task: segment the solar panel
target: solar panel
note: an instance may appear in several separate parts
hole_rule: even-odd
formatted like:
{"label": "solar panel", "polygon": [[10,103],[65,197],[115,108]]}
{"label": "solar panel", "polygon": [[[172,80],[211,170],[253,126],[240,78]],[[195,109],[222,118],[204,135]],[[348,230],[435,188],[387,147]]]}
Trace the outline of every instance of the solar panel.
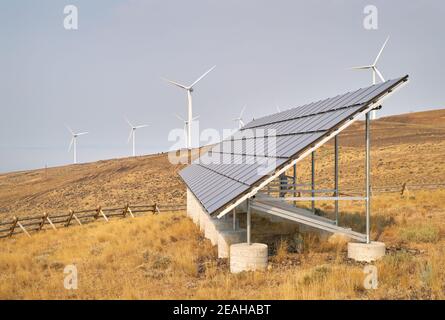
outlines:
{"label": "solar panel", "polygon": [[363,88],[340,95],[253,120],[233,135],[213,147],[209,151],[180,172],[180,177],[210,215],[220,212],[228,205],[241,197],[280,168],[290,163],[316,142],[324,138],[352,117],[366,110],[372,105],[399,85],[408,80],[408,75],[393,80]]}

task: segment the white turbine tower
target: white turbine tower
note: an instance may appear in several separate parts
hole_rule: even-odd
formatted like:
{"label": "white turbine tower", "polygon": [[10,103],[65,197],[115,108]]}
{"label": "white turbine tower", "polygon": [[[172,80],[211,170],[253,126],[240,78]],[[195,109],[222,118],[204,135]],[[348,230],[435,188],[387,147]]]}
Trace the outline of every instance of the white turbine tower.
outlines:
{"label": "white turbine tower", "polygon": [[[177,118],[184,123],[184,133],[186,134],[188,126],[188,120],[187,120],[183,118],[177,114],[175,114],[176,118]],[[192,118],[192,121],[194,121],[200,118],[199,114],[198,116]],[[186,142],[186,149],[187,147],[187,140]]]}
{"label": "white turbine tower", "polygon": [[238,129],[241,129],[245,124],[242,118],[243,116],[244,110],[245,112],[246,107],[243,107],[238,118],[235,118],[232,120],[238,122]]}
{"label": "white turbine tower", "polygon": [[214,66],[208,70],[189,86],[183,85],[173,81],[167,79],[163,79],[166,81],[181,88],[187,90],[188,104],[187,126],[187,144],[186,148],[191,149],[191,125],[193,120],[192,109],[192,97],[191,93],[193,92],[193,87],[210,72],[217,66]]}
{"label": "white turbine tower", "polygon": [[[373,63],[373,64],[364,66],[354,67],[351,69],[358,70],[366,70],[371,69],[372,71],[372,85],[376,84],[376,75],[379,75],[378,76],[382,82],[386,82],[382,74],[378,69],[377,67],[377,63],[380,58],[383,51],[389,39],[389,36],[388,36]],[[373,121],[376,117],[376,111],[372,109],[371,114],[371,118]]]}
{"label": "white turbine tower", "polygon": [[84,132],[76,133],[72,131],[70,127],[67,126],[67,128],[70,132],[72,136],[72,138],[68,149],[68,153],[71,149],[72,146],[73,148],[73,155],[74,159],[73,163],[76,164],[77,162],[77,137],[79,136],[88,134],[88,132]]}
{"label": "white turbine tower", "polygon": [[132,140],[132,155],[134,158],[135,154],[135,139],[136,130],[141,128],[148,127],[148,125],[146,124],[142,125],[134,126],[130,123],[128,119],[125,118],[126,122],[128,123],[131,128],[130,134],[128,138],[127,143],[131,142],[130,141],[131,138]]}

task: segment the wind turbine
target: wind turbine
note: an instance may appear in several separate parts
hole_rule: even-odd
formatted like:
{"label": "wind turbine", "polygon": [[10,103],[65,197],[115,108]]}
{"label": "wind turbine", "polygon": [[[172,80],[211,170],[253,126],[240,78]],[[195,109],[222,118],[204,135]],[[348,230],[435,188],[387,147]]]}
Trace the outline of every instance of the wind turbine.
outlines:
{"label": "wind turbine", "polygon": [[73,163],[76,164],[77,162],[77,137],[79,136],[88,134],[88,132],[83,132],[77,133],[73,132],[69,126],[67,126],[67,128],[71,134],[72,136],[72,138],[68,149],[68,153],[71,149],[72,146],[73,148],[73,153],[74,159]]}
{"label": "wind turbine", "polygon": [[[188,120],[186,120],[177,114],[175,114],[176,118],[177,118],[184,123],[184,132],[186,133],[188,125]],[[192,118],[192,121],[194,121],[200,118],[199,114],[198,116]],[[186,149],[187,147],[187,141],[186,143]]]}
{"label": "wind turbine", "polygon": [[191,150],[191,125],[193,120],[192,109],[192,97],[191,93],[193,92],[193,87],[210,72],[217,66],[215,65],[203,74],[189,86],[183,85],[182,84],[166,79],[162,79],[187,91],[188,103],[187,127],[187,143],[186,147]]}
{"label": "wind turbine", "polygon": [[132,152],[133,158],[135,155],[135,138],[136,130],[142,128],[149,126],[145,124],[143,125],[133,126],[129,121],[129,120],[125,118],[126,122],[128,123],[131,128],[130,134],[128,138],[127,143],[129,143],[131,138],[132,138]]}
{"label": "wind turbine", "polygon": [[238,123],[238,129],[241,129],[245,124],[242,118],[244,112],[246,107],[243,107],[238,118],[233,119],[233,121],[239,122]]}
{"label": "wind turbine", "polygon": [[[388,36],[373,63],[373,64],[364,66],[354,67],[351,69],[358,70],[364,70],[371,69],[372,71],[372,84],[375,85],[376,83],[376,75],[379,75],[378,76],[382,82],[386,82],[382,74],[378,69],[377,67],[377,63],[380,58],[383,51],[390,37]],[[376,111],[372,109],[371,114],[371,118],[373,121],[376,117]]]}

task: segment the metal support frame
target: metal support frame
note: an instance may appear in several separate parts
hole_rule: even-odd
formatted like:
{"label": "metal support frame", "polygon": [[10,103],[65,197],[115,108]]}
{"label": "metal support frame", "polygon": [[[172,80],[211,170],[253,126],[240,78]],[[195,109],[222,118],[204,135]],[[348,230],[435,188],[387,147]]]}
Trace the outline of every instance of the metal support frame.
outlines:
{"label": "metal support frame", "polygon": [[[293,177],[294,191],[293,196],[295,197],[297,196],[296,187],[297,179],[296,164],[294,164],[293,167]],[[296,206],[296,202],[294,202],[294,206]]]}
{"label": "metal support frame", "polygon": [[370,112],[366,113],[365,130],[366,149],[365,160],[365,165],[366,177],[365,181],[366,193],[366,240],[369,245],[370,241],[370,213],[371,209],[370,196]]}
{"label": "metal support frame", "polygon": [[234,207],[233,212],[233,230],[236,230],[236,210]]}
{"label": "metal support frame", "polygon": [[[335,191],[334,192],[334,196],[337,197],[339,196],[339,180],[338,182],[339,177],[338,148],[338,135],[336,135],[334,139],[334,158],[335,156],[334,165],[334,187]],[[338,225],[339,221],[339,205],[338,200],[335,200],[335,217],[336,225]]]}
{"label": "metal support frame", "polygon": [[[314,193],[315,187],[315,152],[314,150],[311,154],[311,187],[312,191],[311,193],[312,197],[315,197],[315,191]],[[311,202],[311,207],[313,212],[315,212],[315,202],[313,199]]]}
{"label": "metal support frame", "polygon": [[328,196],[324,197],[288,197],[274,198],[273,202],[274,201],[366,201],[368,197],[363,197],[359,196],[355,197],[351,196],[346,196],[342,197],[338,196],[339,197],[333,197]]}
{"label": "metal support frame", "polygon": [[247,200],[247,215],[246,213],[247,221],[247,244],[250,245],[251,245],[251,206],[250,202],[251,202],[250,198],[248,199]]}

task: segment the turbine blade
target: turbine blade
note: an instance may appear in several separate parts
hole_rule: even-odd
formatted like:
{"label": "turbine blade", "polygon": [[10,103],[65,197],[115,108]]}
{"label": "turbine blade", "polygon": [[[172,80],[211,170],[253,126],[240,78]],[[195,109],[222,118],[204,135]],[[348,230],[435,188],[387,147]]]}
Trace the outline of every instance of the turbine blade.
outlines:
{"label": "turbine blade", "polygon": [[70,151],[73,144],[75,138],[73,137],[75,136],[73,136],[69,145],[68,152]]}
{"label": "turbine blade", "polygon": [[217,66],[215,65],[198,78],[196,81],[191,84],[189,88],[191,88],[196,84],[202,79]]}
{"label": "turbine blade", "polygon": [[67,125],[65,125],[69,132],[73,135],[74,135],[74,133],[71,128]]}
{"label": "turbine blade", "polygon": [[167,80],[169,79],[162,78],[163,80],[168,82],[179,87],[187,90],[189,89],[188,87],[173,81],[171,80]]}
{"label": "turbine blade", "polygon": [[240,119],[239,122],[241,125],[241,127],[245,127],[243,126],[245,125],[242,119]]}
{"label": "turbine blade", "polygon": [[129,125],[130,127],[134,127],[133,126],[127,118],[125,116],[125,120]]}
{"label": "turbine blade", "polygon": [[192,119],[193,121],[199,119],[200,117],[200,115],[198,115],[193,118]]}
{"label": "turbine blade", "polygon": [[369,69],[373,67],[370,65],[365,65],[367,66],[363,66],[351,67],[350,69],[356,70],[360,70]]}
{"label": "turbine blade", "polygon": [[388,36],[380,50],[373,64],[374,65],[376,65],[386,45],[390,37]]}
{"label": "turbine blade", "polygon": [[181,121],[185,121],[185,119],[184,119],[180,116],[177,114],[175,114],[176,118],[177,118]]}
{"label": "turbine blade", "polygon": [[242,118],[244,112],[246,108],[246,106],[244,106],[241,111],[239,118]]}
{"label": "turbine blade", "polygon": [[140,125],[135,127],[136,129],[141,128],[147,127],[150,125],[146,124],[144,125]]}
{"label": "turbine blade", "polygon": [[382,82],[385,82],[385,80],[383,76],[379,70],[375,67],[374,68],[374,69],[378,75]]}
{"label": "turbine blade", "polygon": [[134,131],[135,130],[131,129],[130,134],[127,140],[127,145],[129,143],[132,137]]}
{"label": "turbine blade", "polygon": [[83,135],[85,135],[89,133],[87,132],[82,132],[80,133],[75,134],[78,136]]}

